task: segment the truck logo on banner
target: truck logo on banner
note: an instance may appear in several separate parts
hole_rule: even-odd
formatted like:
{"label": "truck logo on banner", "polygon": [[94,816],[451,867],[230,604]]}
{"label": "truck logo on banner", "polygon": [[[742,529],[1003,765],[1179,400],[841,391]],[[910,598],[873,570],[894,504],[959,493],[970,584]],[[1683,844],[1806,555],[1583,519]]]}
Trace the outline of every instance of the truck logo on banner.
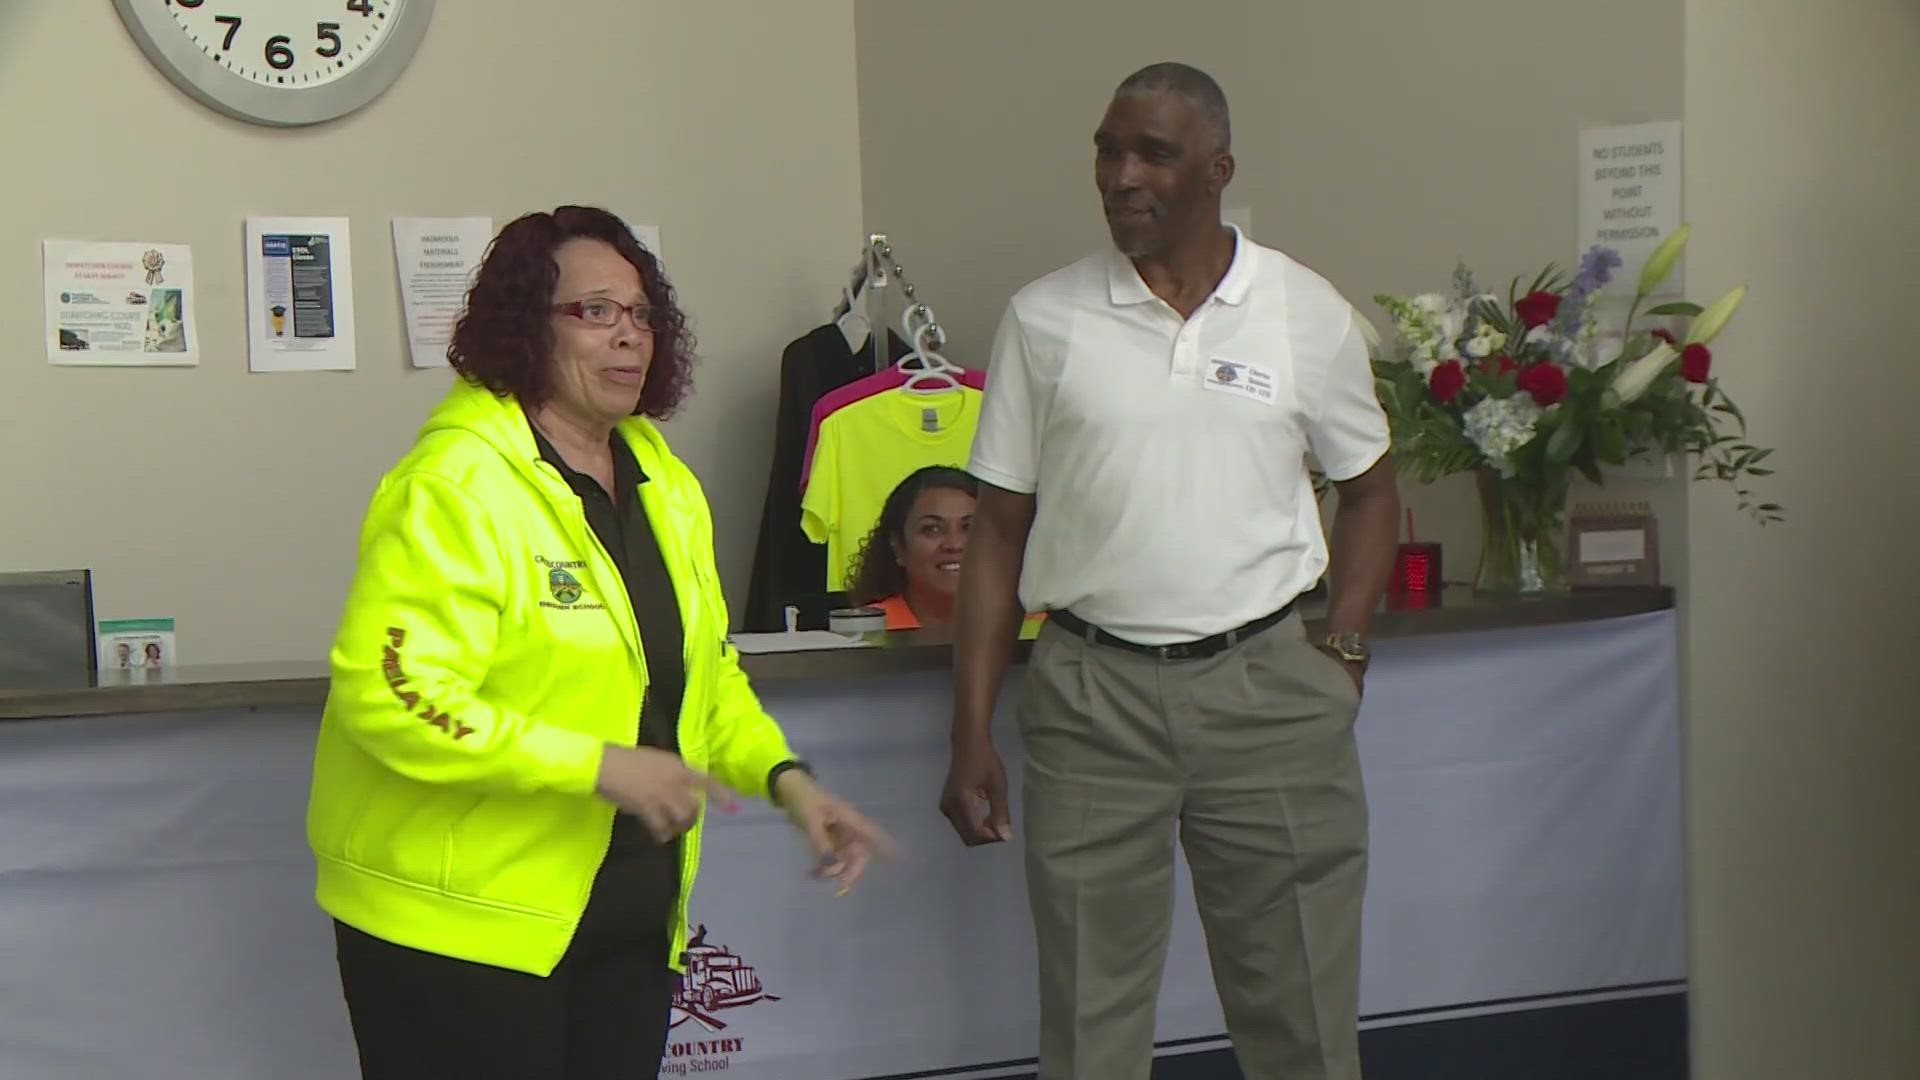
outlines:
{"label": "truck logo on banner", "polygon": [[687,970],[676,982],[669,1020],[670,1033],[660,1076],[676,1076],[728,1068],[731,1057],[744,1051],[744,1037],[678,1039],[672,1034],[690,1021],[707,1034],[723,1033],[729,1025],[717,1014],[733,1009],[780,1000],[779,996],[767,993],[754,968],[727,947],[707,944],[707,928],[703,923],[695,929],[682,956]]}

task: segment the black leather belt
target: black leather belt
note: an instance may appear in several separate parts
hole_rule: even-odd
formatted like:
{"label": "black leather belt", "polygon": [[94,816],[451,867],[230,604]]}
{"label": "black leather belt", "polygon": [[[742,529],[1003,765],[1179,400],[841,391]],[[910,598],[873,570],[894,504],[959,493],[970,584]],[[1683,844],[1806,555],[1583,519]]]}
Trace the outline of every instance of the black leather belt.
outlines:
{"label": "black leather belt", "polygon": [[1194,641],[1159,646],[1147,645],[1123,639],[1090,624],[1067,610],[1052,610],[1048,615],[1049,622],[1072,634],[1089,642],[1152,656],[1165,661],[1183,661],[1207,658],[1234,646],[1284,621],[1293,611],[1294,603],[1290,602],[1281,609],[1229,631]]}

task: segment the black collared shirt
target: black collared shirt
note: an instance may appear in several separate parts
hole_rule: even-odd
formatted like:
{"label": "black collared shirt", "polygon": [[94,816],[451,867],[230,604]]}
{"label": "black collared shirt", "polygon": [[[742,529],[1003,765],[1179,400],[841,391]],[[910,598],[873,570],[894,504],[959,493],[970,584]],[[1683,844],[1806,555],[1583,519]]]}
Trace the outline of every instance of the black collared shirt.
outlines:
{"label": "black collared shirt", "polygon": [[[674,585],[638,491],[648,480],[624,439],[616,433],[610,439],[617,499],[609,494],[595,479],[570,467],[537,428],[532,431],[542,458],[553,466],[580,498],[588,524],[619,570],[636,619],[650,680],[641,712],[639,744],[678,753],[677,725],[685,688],[684,630]],[[615,845],[645,840],[645,832],[629,814],[616,817]]]}

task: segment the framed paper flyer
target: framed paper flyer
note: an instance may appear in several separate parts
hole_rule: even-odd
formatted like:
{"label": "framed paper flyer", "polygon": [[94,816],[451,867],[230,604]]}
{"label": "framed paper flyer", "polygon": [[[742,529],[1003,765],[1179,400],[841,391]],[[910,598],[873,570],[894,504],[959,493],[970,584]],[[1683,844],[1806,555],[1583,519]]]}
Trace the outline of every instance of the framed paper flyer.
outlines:
{"label": "framed paper flyer", "polygon": [[145,618],[141,619],[102,620],[97,624],[99,668],[114,670],[171,668],[177,666],[175,621],[171,618]]}
{"label": "framed paper flyer", "polygon": [[193,366],[199,362],[199,329],[195,316],[196,300],[191,247],[179,244],[45,240],[43,244],[43,278],[47,362],[64,366]]}
{"label": "framed paper flyer", "polygon": [[356,369],[351,246],[347,219],[323,217],[249,217],[245,241],[249,367],[254,372],[347,371]]}

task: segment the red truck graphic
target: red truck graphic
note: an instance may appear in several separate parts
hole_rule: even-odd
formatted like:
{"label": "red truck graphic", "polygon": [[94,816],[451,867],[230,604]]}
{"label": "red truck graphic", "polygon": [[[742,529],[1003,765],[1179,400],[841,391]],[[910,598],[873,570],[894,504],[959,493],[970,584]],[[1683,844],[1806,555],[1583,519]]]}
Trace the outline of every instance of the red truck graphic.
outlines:
{"label": "red truck graphic", "polygon": [[779,1001],[779,997],[766,992],[754,968],[731,950],[706,943],[707,929],[702,923],[690,938],[682,957],[687,969],[677,982],[672,1002],[673,1012],[670,1027],[677,1027],[691,1019],[710,1031],[724,1030],[727,1024],[712,1014],[718,1011],[751,1005],[761,1001]]}

